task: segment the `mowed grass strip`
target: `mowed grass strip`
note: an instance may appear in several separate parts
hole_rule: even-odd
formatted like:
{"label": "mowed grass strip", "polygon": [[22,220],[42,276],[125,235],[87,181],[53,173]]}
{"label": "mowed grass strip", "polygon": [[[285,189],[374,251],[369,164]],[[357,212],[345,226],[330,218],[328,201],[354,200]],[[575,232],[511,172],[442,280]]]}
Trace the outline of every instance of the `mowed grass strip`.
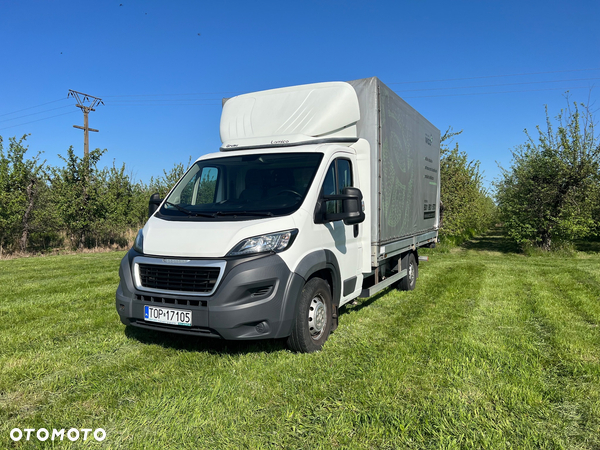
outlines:
{"label": "mowed grass strip", "polygon": [[160,334],[123,327],[113,307],[121,252],[0,261],[0,285],[4,296],[0,308],[0,448],[31,448],[33,443],[10,441],[11,428],[105,428],[108,437],[101,443],[35,441],[35,448],[212,448],[579,448],[600,449],[600,254],[579,252],[573,255],[525,257],[511,252],[499,237],[493,234],[449,253],[430,252],[430,261],[421,263],[417,289],[411,292],[387,291],[343,308],[339,327],[319,354],[291,354],[281,342],[227,342]]}

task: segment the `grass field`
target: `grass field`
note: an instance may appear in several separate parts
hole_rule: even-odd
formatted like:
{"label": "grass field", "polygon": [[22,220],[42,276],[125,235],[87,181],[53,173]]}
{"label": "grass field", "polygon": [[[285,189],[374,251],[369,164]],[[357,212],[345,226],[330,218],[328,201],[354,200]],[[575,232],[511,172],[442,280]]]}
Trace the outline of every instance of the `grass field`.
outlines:
{"label": "grass field", "polygon": [[[491,234],[448,252],[430,251],[430,261],[421,263],[417,289],[412,292],[389,291],[342,309],[340,325],[319,354],[291,354],[281,342],[238,343],[177,337],[123,327],[113,307],[121,252],[18,259],[0,262],[0,448],[108,448],[157,449],[287,448],[427,449],[460,448],[519,449],[536,448],[600,449],[600,253],[591,251],[569,255],[525,256],[513,252],[499,236]],[[103,442],[12,441],[8,435],[13,428],[72,428],[105,428],[107,435]]]}

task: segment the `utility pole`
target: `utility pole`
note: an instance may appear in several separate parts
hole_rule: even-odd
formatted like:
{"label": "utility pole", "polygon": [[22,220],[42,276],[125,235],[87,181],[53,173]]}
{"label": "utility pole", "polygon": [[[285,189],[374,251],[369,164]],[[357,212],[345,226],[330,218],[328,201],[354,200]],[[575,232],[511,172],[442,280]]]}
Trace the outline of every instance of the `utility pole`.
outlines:
{"label": "utility pole", "polygon": [[[100,130],[89,128],[88,122],[88,115],[90,111],[95,111],[94,107],[100,104],[104,105],[101,99],[93,96],[72,90],[69,90],[67,98],[71,97],[75,98],[77,102],[76,106],[80,108],[84,114],[84,127],[73,125],[73,127],[84,130],[84,152],[82,182],[82,197],[84,214],[89,215],[89,204],[90,198],[88,194],[88,190],[90,179],[89,152],[89,131],[97,132]],[[86,241],[90,229],[83,229],[79,237],[79,248],[84,248]]]}
{"label": "utility pole", "polygon": [[[84,130],[84,157],[86,161],[89,156],[89,131],[96,132],[100,130],[89,128],[88,123],[88,115],[90,111],[95,111],[94,107],[98,105],[104,105],[101,99],[93,96],[72,90],[69,90],[68,97],[72,97],[76,99],[77,103],[76,106],[82,110],[84,114],[84,125],[83,127],[75,125],[72,127]],[[84,105],[87,101],[89,105]]]}

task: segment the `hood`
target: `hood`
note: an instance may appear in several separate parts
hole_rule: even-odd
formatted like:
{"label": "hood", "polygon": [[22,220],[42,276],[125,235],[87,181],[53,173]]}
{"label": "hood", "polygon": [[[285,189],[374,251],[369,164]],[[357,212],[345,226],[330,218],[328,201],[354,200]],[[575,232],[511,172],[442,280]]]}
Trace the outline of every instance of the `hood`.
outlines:
{"label": "hood", "polygon": [[210,258],[224,257],[232,248],[242,240],[250,237],[297,228],[292,216],[240,221],[173,221],[156,218],[152,216],[143,228],[143,246],[144,254],[159,256]]}

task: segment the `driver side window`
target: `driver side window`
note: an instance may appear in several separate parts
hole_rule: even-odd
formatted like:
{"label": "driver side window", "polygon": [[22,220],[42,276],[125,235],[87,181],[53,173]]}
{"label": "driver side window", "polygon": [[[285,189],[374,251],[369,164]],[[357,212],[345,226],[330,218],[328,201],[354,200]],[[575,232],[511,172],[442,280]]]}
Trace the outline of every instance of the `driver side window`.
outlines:
{"label": "driver side window", "polygon": [[[328,170],[323,184],[322,195],[325,196],[342,194],[342,190],[346,187],[353,185],[351,165],[350,160],[339,158],[332,162]],[[338,213],[342,212],[342,200],[335,200],[326,202],[327,213]]]}

